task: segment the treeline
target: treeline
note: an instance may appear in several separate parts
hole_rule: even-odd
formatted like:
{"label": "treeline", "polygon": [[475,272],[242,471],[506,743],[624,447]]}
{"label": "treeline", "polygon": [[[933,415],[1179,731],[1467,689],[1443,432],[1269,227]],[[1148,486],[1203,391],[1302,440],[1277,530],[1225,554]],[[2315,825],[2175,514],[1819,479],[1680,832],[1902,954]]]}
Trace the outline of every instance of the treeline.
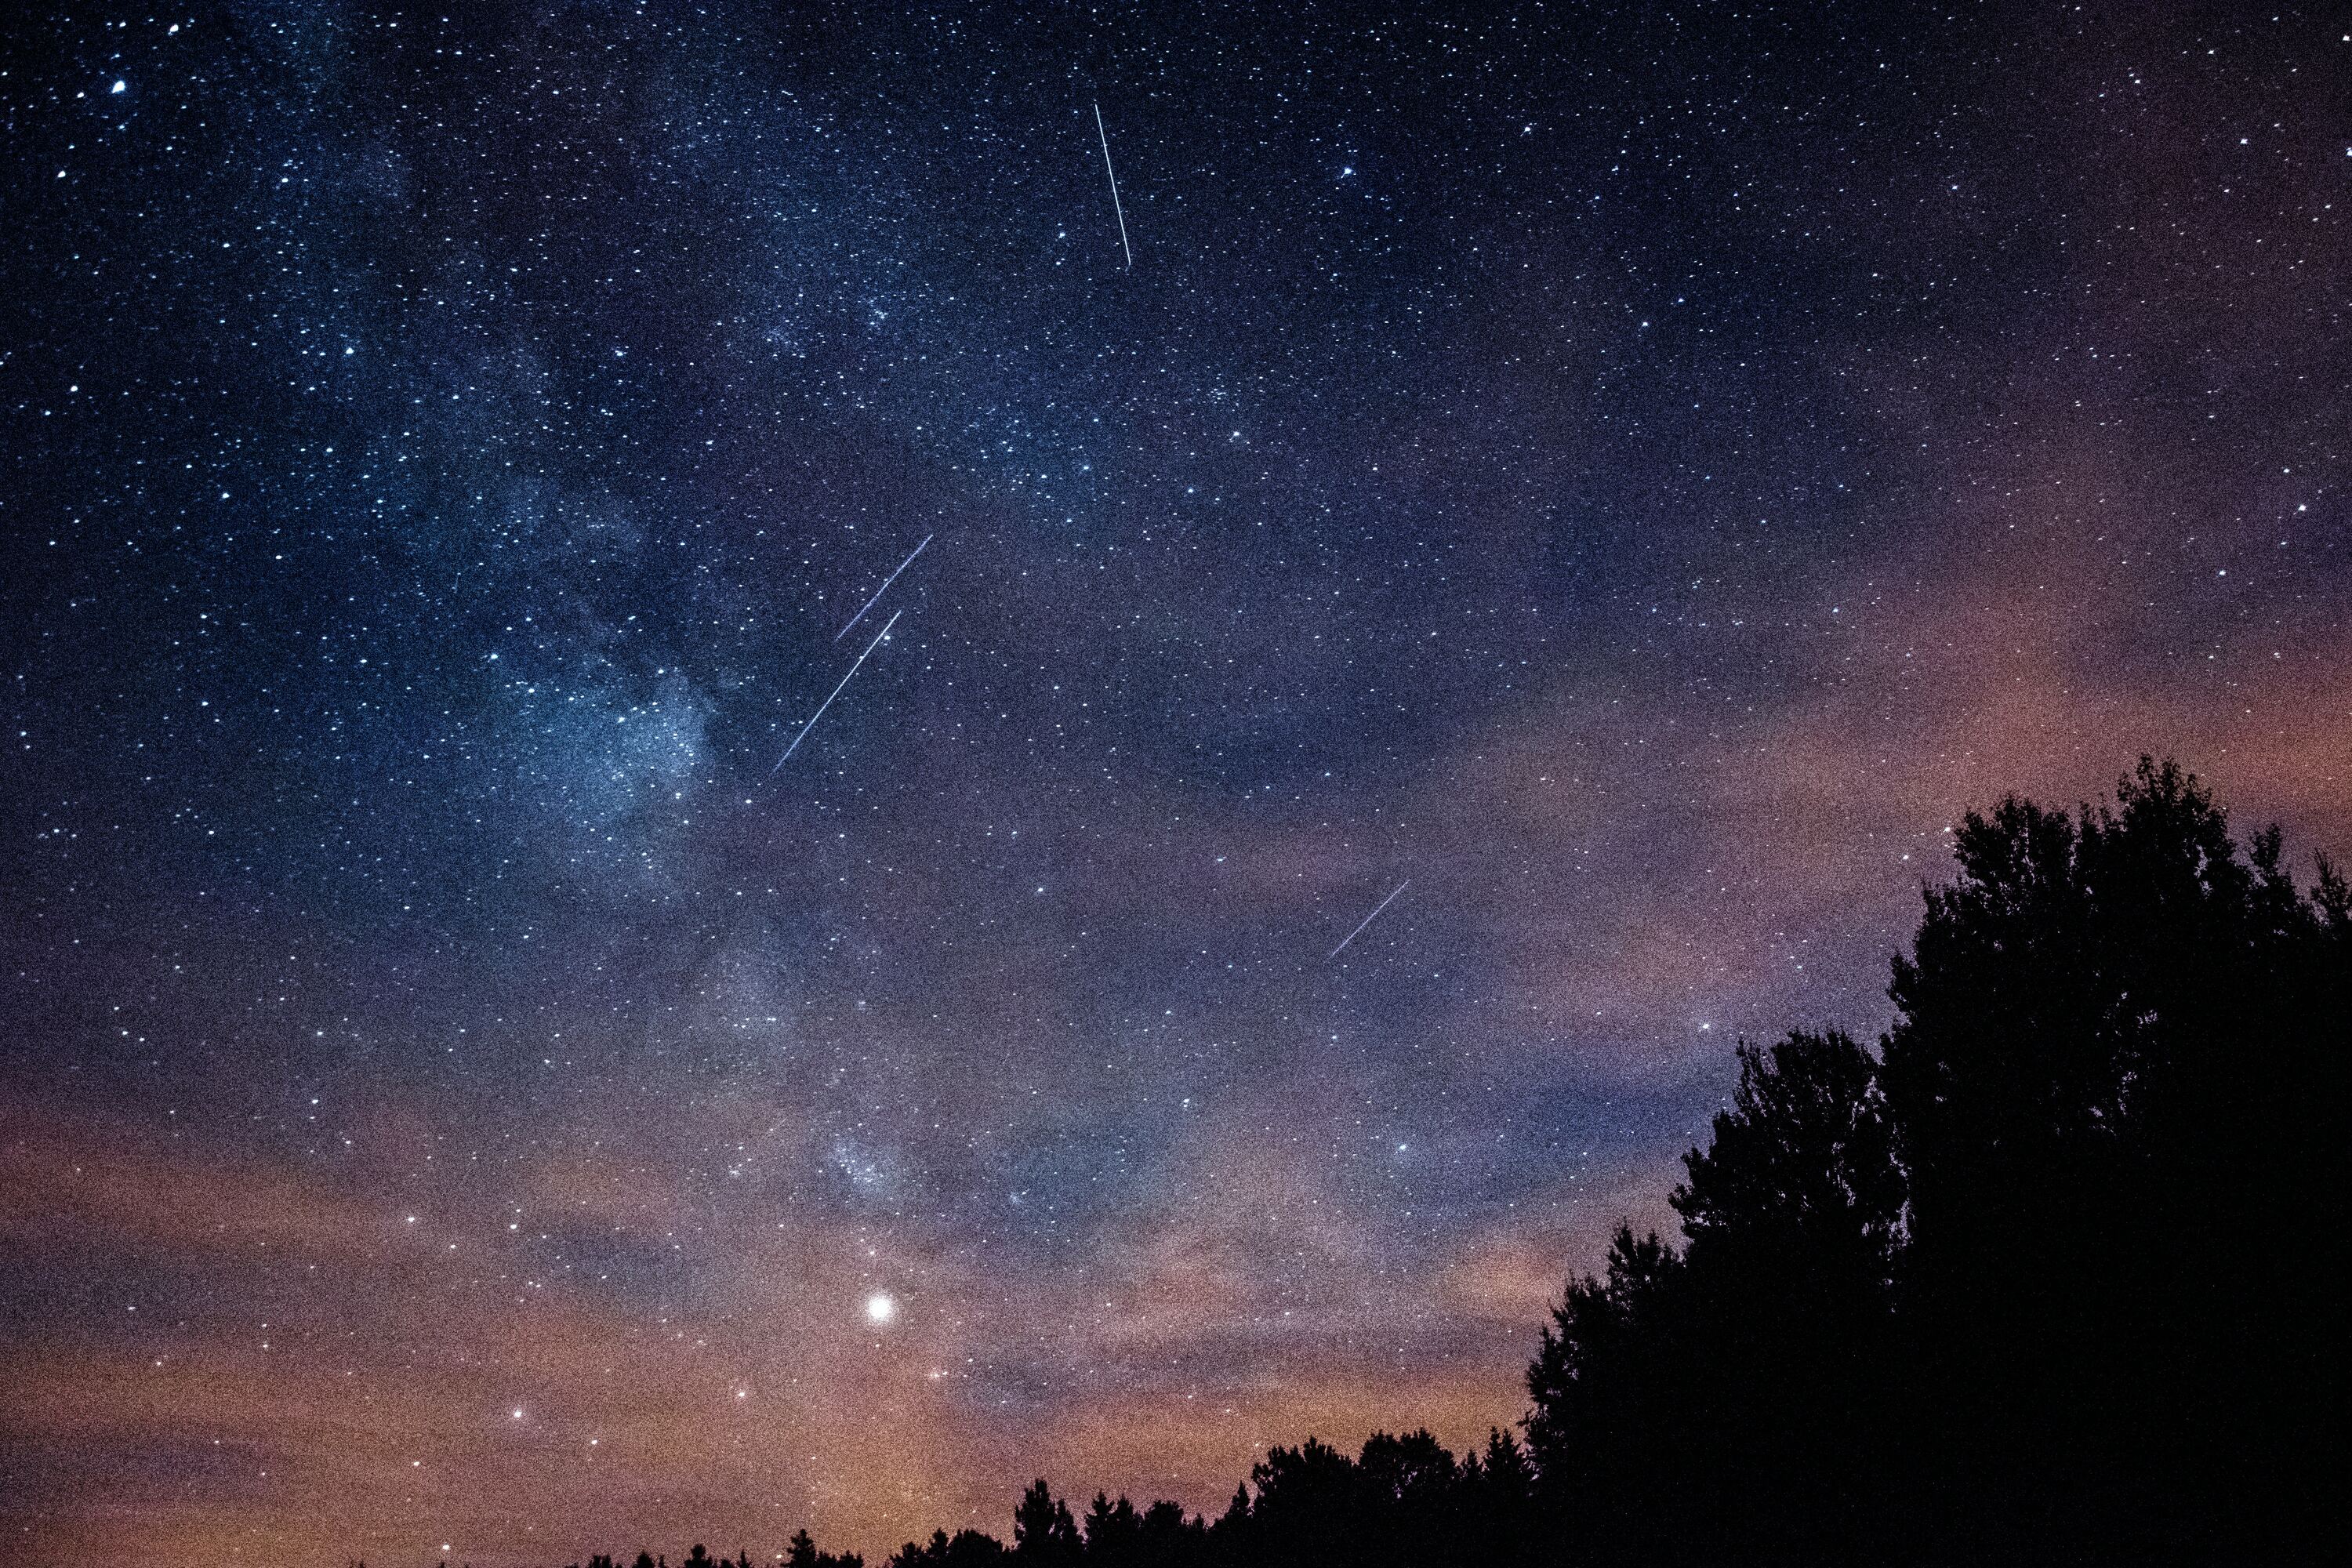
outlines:
{"label": "treeline", "polygon": [[[1139,1510],[1125,1496],[1113,1500],[1102,1493],[1079,1515],[1041,1479],[1025,1490],[1014,1511],[1012,1546],[979,1531],[935,1531],[928,1542],[908,1542],[887,1560],[887,1568],[1234,1568],[1263,1563],[1345,1563],[1374,1565],[1527,1561],[1542,1543],[1534,1472],[1524,1449],[1509,1434],[1491,1433],[1486,1452],[1459,1461],[1426,1432],[1371,1437],[1355,1459],[1311,1437],[1297,1448],[1275,1447],[1253,1470],[1224,1512],[1212,1521],[1163,1500]],[[861,1555],[824,1553],[803,1531],[783,1556],[789,1568],[865,1568]],[[750,1553],[713,1560],[698,1543],[683,1562],[685,1568],[755,1568]],[[633,1568],[671,1568],[666,1559],[640,1552]],[[588,1568],[615,1568],[613,1558],[592,1557]]]}
{"label": "treeline", "polygon": [[[1672,1195],[1684,1243],[1620,1230],[1602,1275],[1570,1283],[1528,1371],[1524,1443],[1502,1433],[1459,1462],[1426,1435],[1374,1437],[1354,1459],[1316,1441],[1272,1452],[1214,1521],[1099,1497],[1080,1519],[1040,1480],[1020,1500],[1011,1547],[971,1530],[906,1545],[890,1568],[983,1568],[1003,1557],[1062,1568],[1257,1568],[1261,1565],[2110,1563],[2334,1561],[2342,1550],[2343,1330],[2346,1074],[2352,1039],[2352,893],[2323,859],[2308,893],[2284,867],[2275,829],[2238,846],[2209,795],[2173,767],[2144,762],[2110,806],[2068,814],[2012,799],[1956,829],[1957,880],[1932,889],[1910,953],[1893,961],[1894,1026],[1871,1049],[1833,1031],[1740,1047],[1738,1088]],[[793,1568],[863,1568],[801,1537]]]}

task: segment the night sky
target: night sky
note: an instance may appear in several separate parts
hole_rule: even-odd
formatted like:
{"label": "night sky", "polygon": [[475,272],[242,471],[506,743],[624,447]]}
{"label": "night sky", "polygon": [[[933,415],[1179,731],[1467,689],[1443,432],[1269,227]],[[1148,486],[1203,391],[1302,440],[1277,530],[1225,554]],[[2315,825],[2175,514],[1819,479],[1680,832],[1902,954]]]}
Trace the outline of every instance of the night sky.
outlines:
{"label": "night sky", "polygon": [[197,13],[16,16],[0,43],[0,1556],[37,1563],[562,1563],[594,1550],[777,1549],[795,1527],[871,1553],[942,1524],[1003,1530],[1029,1477],[1219,1508],[1263,1446],[1425,1425],[1454,1446],[1515,1418],[1540,1314],[1621,1217],[1663,1226],[1676,1161],[1730,1089],[1736,1038],[1885,1022],[1885,976],[1962,810],[2018,788],[2070,805],[2155,750],[2201,772],[2244,826],[2282,820],[2295,848],[2352,852],[2352,40],[2336,7],[1787,5],[1318,12],[583,4],[405,10],[262,1]]}

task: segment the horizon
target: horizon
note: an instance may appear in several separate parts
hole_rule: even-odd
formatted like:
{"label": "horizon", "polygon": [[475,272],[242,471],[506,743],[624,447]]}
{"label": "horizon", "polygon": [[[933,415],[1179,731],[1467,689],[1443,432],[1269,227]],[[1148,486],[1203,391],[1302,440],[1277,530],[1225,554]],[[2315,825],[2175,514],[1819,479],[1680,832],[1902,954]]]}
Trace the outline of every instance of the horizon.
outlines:
{"label": "horizon", "polygon": [[0,265],[0,579],[10,585],[0,847],[2,1522],[28,1562],[539,1565],[696,1542],[762,1559],[799,1529],[870,1563],[940,1527],[1004,1533],[1024,1485],[1217,1512],[1268,1447],[1426,1429],[1459,1456],[1519,1419],[1545,1316],[1625,1222],[1675,1235],[1666,1194],[1737,1083],[1736,1041],[1889,1026],[1888,976],[1971,808],[2102,800],[2145,753],[2176,758],[2213,789],[2239,838],[2280,823],[2298,880],[2352,852],[2352,529],[2347,529],[2352,38],[2316,9],[2153,16],[2127,4],[1948,18],[1931,7],[1308,16],[981,6],[905,18],[715,4],[698,13],[229,5],[194,16],[45,13],[0,41],[11,242]]}

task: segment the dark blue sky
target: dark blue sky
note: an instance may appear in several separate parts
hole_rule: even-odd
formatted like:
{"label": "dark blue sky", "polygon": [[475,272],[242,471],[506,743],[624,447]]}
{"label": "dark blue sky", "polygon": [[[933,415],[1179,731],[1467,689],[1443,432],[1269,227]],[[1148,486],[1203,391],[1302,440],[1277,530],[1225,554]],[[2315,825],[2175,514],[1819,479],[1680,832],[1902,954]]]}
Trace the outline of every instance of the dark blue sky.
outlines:
{"label": "dark blue sky", "polygon": [[[521,1563],[680,1539],[780,1542],[797,1525],[864,1549],[1004,1511],[1027,1477],[1221,1502],[1259,1444],[1427,1424],[1455,1442],[1510,1420],[1543,1305],[1622,1216],[1652,1225],[1748,1034],[1883,1021],[1885,973],[1959,812],[2011,791],[2096,796],[2144,750],[2175,754],[2301,848],[2352,849],[2352,563],[2346,522],[2352,40],[2319,10],[2081,5],[1328,9],[956,7],[916,16],[724,5],[254,5],[31,17],[0,44],[0,559],[8,743],[0,765],[0,1220],[10,1247],[0,1510],[34,1559]],[[1134,252],[1121,250],[1097,105]]]}

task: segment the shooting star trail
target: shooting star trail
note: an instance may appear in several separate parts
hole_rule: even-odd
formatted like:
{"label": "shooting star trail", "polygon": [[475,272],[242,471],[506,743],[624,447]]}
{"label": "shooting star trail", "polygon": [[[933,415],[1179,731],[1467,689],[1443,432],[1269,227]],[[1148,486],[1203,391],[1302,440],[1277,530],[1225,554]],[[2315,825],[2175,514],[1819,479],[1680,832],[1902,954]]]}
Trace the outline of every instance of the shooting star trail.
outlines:
{"label": "shooting star trail", "polygon": [[1133,259],[1131,248],[1124,225],[1123,209],[1120,203],[1108,143],[1107,134],[1097,101],[1094,107],[1100,139],[1120,235],[1128,266],[1131,270]]}
{"label": "shooting star trail", "polygon": [[934,535],[928,535],[885,580],[875,595],[871,596],[836,634],[835,641],[838,642],[879,600],[898,576],[919,555]]}
{"label": "shooting star trail", "polygon": [[1381,901],[1348,936],[1330,952],[1326,960],[1334,959],[1396,899],[1411,884],[1408,878]]}
{"label": "shooting star trail", "polygon": [[796,750],[799,744],[866,659],[887,636],[903,611],[894,613],[882,629],[854,663],[842,679],[802,728],[768,775],[772,779]]}

